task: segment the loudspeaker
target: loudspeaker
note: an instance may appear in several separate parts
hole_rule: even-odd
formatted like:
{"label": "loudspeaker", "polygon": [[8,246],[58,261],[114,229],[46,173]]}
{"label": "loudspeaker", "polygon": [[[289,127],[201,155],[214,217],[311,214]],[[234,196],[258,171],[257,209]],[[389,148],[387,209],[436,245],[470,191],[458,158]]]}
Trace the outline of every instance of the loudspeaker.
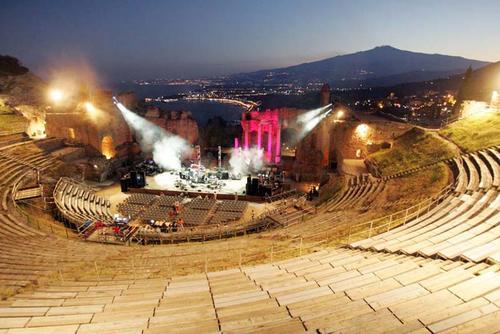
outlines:
{"label": "loudspeaker", "polygon": [[131,179],[127,178],[124,177],[120,179],[120,184],[122,193],[123,192],[127,192],[128,190],[129,184],[129,180]]}
{"label": "loudspeaker", "polygon": [[258,178],[254,178],[252,179],[251,190],[252,191],[251,195],[258,195],[259,183],[259,182]]}
{"label": "loudspeaker", "polygon": [[130,176],[129,187],[138,188],[143,188],[146,184],[145,176],[144,172],[131,171],[130,174]]}
{"label": "loudspeaker", "polygon": [[144,172],[137,172],[137,174],[135,180],[136,185],[138,188],[142,188],[145,187],[146,183],[145,174]]}

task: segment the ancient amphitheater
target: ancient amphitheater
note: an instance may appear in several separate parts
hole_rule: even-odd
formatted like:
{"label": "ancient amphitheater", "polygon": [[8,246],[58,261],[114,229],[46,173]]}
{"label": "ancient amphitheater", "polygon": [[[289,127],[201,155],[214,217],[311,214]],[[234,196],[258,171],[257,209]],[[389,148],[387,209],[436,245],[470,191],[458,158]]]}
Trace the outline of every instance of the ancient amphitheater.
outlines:
{"label": "ancient amphitheater", "polygon": [[[500,205],[498,193],[500,182],[500,150],[494,147],[456,157],[447,162],[455,175],[454,182],[437,194],[418,203],[406,203],[406,208],[388,216],[358,224],[347,224],[345,217],[351,211],[365,216],[386,182],[359,178],[350,182],[343,194],[317,208],[275,215],[284,227],[254,234],[219,240],[169,245],[125,246],[83,242],[60,224],[35,224],[14,202],[17,190],[36,179],[37,175],[58,164],[51,151],[54,146],[51,139],[35,141],[7,138],[0,149],[1,210],[0,217],[0,278],[3,289],[0,310],[0,333],[365,333],[492,333],[500,331]],[[77,203],[68,205],[66,214],[78,220],[82,214],[103,218],[109,215],[107,202],[81,189],[69,193]]]}

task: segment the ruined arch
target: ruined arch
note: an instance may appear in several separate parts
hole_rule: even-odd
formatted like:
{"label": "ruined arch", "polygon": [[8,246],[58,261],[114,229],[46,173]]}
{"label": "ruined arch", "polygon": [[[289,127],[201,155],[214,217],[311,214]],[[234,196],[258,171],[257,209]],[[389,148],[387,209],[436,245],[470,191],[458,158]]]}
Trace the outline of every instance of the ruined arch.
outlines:
{"label": "ruined arch", "polygon": [[109,159],[113,158],[116,154],[113,137],[110,135],[106,135],[102,137],[101,146],[101,153],[108,159]]}
{"label": "ruined arch", "polygon": [[73,140],[75,140],[76,137],[75,130],[74,128],[67,128],[67,135],[68,139]]}

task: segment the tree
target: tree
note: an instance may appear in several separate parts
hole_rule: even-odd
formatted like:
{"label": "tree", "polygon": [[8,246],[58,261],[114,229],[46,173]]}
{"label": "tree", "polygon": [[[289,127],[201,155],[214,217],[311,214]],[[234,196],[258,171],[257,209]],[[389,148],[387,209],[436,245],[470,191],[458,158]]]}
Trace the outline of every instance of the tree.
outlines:
{"label": "tree", "polygon": [[0,55],[0,76],[15,75],[21,75],[27,73],[29,70],[25,67],[21,65],[20,61],[16,58],[11,56],[5,55],[6,56]]}

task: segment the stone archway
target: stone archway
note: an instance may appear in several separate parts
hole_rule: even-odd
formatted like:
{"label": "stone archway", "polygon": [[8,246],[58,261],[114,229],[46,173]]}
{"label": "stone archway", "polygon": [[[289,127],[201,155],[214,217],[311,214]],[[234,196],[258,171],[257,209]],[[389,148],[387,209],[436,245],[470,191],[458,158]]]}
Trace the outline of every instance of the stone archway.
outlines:
{"label": "stone archway", "polygon": [[101,145],[101,153],[108,159],[109,159],[113,158],[116,154],[114,143],[112,136],[108,135],[107,135],[102,138]]}
{"label": "stone archway", "polygon": [[75,140],[76,139],[75,130],[74,128],[67,128],[67,135],[68,139],[73,140]]}

